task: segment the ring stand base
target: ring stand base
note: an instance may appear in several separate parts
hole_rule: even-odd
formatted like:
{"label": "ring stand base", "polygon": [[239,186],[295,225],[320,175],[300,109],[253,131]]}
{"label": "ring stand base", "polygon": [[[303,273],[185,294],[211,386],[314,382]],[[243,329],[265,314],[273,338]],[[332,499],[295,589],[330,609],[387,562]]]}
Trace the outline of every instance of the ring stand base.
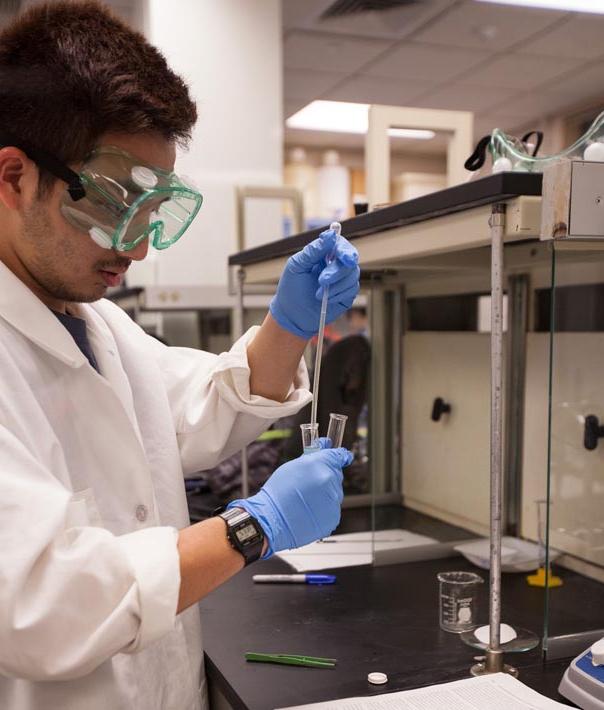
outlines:
{"label": "ring stand base", "polygon": [[486,662],[479,662],[471,667],[470,671],[472,676],[479,676],[488,675],[497,672],[502,672],[510,675],[516,678],[518,677],[518,670],[514,667],[507,664],[503,664],[502,670],[487,670]]}

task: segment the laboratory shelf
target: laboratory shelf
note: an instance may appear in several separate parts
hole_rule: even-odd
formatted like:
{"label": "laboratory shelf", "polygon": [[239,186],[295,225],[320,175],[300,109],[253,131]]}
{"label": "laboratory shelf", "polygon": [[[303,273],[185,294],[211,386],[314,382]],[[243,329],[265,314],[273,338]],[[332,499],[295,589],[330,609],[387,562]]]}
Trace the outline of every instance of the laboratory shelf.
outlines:
{"label": "laboratory shelf", "polygon": [[[505,241],[539,240],[540,226],[542,176],[538,174],[520,173],[500,173],[360,215],[342,222],[342,233],[355,244],[359,252],[361,270],[366,274],[377,271],[403,269],[411,260],[465,250],[473,250],[490,244],[489,219],[493,203],[506,203],[507,211]],[[229,264],[232,270],[242,270],[246,294],[252,294],[252,288],[272,286],[277,282],[288,256],[296,252],[320,234],[328,225],[242,251],[229,257]]]}
{"label": "laboratory shelf", "polygon": [[[539,173],[501,173],[452,187],[351,218],[342,222],[342,233],[349,239],[353,240],[359,237],[387,230],[497,202],[503,202],[519,196],[541,196],[542,177]],[[320,234],[328,225],[324,227],[304,232],[290,237],[277,240],[264,245],[242,251],[229,257],[229,265],[244,265],[293,254]]]}

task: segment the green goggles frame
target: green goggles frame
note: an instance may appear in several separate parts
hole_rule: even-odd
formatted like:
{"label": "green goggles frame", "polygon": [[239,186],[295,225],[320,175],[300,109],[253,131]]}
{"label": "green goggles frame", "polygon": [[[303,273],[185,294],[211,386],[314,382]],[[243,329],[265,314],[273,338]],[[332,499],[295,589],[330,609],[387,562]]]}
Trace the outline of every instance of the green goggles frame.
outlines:
{"label": "green goggles frame", "polygon": [[[103,232],[104,247],[120,251],[128,251],[133,249],[145,239],[149,238],[153,247],[159,250],[166,249],[177,241],[190,225],[201,207],[203,200],[201,193],[183,183],[182,179],[172,172],[149,166],[150,169],[168,184],[163,187],[155,187],[144,190],[126,209],[109,194],[84,173],[77,173],[48,152],[4,132],[0,132],[0,147],[13,146],[21,150],[39,166],[67,184],[67,192],[72,203],[77,203],[87,197],[100,197],[108,209],[113,212],[117,224],[110,235]],[[191,201],[193,205],[182,225],[169,239],[164,239],[164,221],[160,219],[154,220],[133,240],[124,243],[123,239],[132,220],[148,200],[153,197],[161,199],[162,195],[169,199],[183,198]],[[112,153],[130,158],[135,166],[141,162],[122,149],[111,146],[104,146],[91,153]],[[74,226],[78,226],[73,220],[69,219]]]}
{"label": "green goggles frame", "polygon": [[[203,203],[203,197],[200,192],[187,185],[174,173],[153,167],[151,171],[165,182],[164,186],[144,189],[126,210],[108,190],[104,189],[93,177],[89,177],[84,170],[77,176],[84,189],[86,198],[98,197],[116,217],[117,223],[110,238],[111,242],[110,248],[120,251],[128,251],[133,249],[144,240],[148,238],[155,249],[162,250],[177,242],[193,221]],[[151,221],[135,238],[128,241],[123,240],[133,219],[151,199],[158,200],[160,204],[180,199],[189,200],[193,208],[187,210],[186,220],[179,219],[175,214],[171,216],[182,222],[182,226],[168,239],[164,239],[165,223],[161,218]],[[134,164],[141,164],[138,160],[125,151],[114,146],[104,146],[92,152],[90,160],[97,155],[114,155],[131,159]]]}

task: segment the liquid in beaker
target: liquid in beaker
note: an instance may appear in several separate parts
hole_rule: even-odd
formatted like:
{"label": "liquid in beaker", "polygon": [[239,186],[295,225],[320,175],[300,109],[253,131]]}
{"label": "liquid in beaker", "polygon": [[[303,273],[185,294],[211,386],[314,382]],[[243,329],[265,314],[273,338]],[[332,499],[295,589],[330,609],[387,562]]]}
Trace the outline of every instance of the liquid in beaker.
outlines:
{"label": "liquid in beaker", "polygon": [[342,414],[334,413],[330,413],[330,418],[328,427],[327,436],[330,439],[332,448],[338,448],[342,446],[343,439],[348,416]]}
{"label": "liquid in beaker", "polygon": [[445,632],[460,633],[471,630],[477,626],[478,606],[479,599],[478,595],[479,587],[483,583],[483,579],[475,573],[454,571],[456,572],[442,572],[437,575],[439,582],[439,614],[440,626]]}
{"label": "liquid in beaker", "polygon": [[305,454],[310,454],[322,450],[318,441],[318,423],[306,423],[300,425],[302,438],[303,452]]}

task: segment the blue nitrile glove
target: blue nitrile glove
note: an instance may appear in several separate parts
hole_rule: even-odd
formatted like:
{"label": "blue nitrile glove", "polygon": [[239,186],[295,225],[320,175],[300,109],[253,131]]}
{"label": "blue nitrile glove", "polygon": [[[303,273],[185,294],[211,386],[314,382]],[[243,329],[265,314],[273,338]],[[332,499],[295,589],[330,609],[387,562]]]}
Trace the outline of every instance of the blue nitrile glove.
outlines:
{"label": "blue nitrile glove", "polygon": [[249,498],[230,502],[228,508],[236,507],[243,508],[259,522],[263,529],[269,544],[264,560],[275,552],[302,546],[329,535],[338,526],[343,496],[342,483],[343,479],[342,468],[352,462],[353,454],[344,448],[322,450],[314,453],[303,455],[284,464],[275,471],[257,494]]}
{"label": "blue nitrile glove", "polygon": [[[359,290],[359,280],[358,253],[355,247],[342,236],[337,237],[335,230],[326,230],[299,252],[290,257],[280,278],[276,293],[270,304],[270,313],[277,323],[286,330],[304,339],[309,339],[318,332],[323,289],[323,285],[329,285],[329,292],[326,323],[332,322],[350,308]],[[326,257],[335,251],[335,257],[332,263],[327,264]]]}

